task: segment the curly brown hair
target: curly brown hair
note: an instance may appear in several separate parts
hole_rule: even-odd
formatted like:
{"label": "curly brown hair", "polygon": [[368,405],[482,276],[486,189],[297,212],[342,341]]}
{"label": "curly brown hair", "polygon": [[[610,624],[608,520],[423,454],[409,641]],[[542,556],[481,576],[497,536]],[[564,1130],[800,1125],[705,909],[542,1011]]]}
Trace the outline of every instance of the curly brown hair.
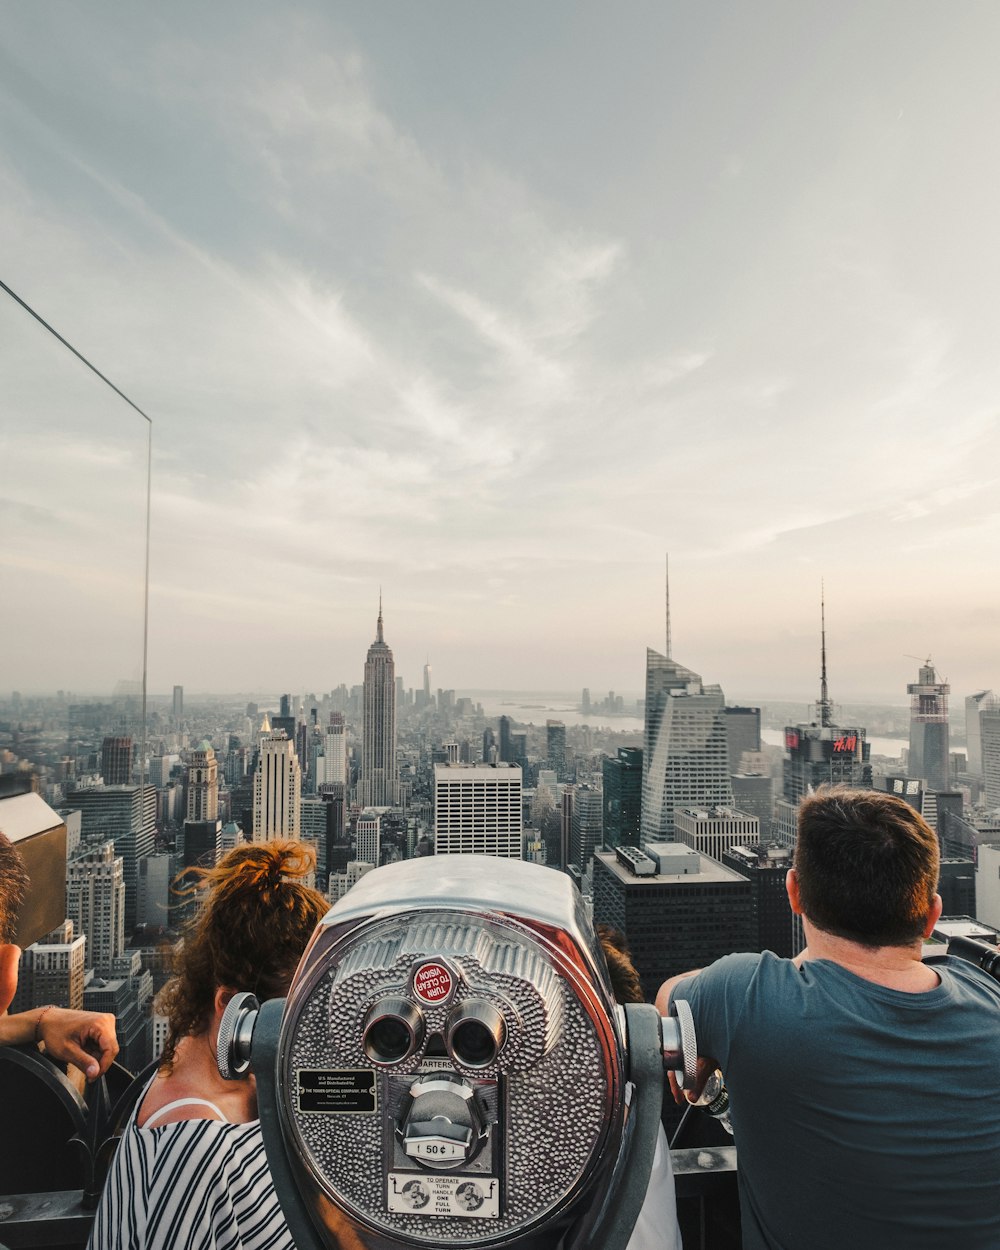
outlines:
{"label": "curly brown hair", "polygon": [[23,859],[17,849],[0,830],[0,944],[13,943],[18,910],[27,889],[28,879]]}
{"label": "curly brown hair", "polygon": [[199,914],[190,924],[174,964],[174,974],[160,992],[156,1008],[168,1018],[168,1036],[161,1059],[162,1067],[170,1068],[178,1041],[185,1036],[203,1034],[208,1028],[217,988],[253,992],[261,1001],[285,995],[298,962],[317,925],[330,906],[326,898],[301,880],[315,866],[315,852],[308,844],[292,841],[241,844],[226,854],[216,867],[186,869],[174,887],[181,893],[205,893]]}
{"label": "curly brown hair", "polygon": [[605,924],[597,924],[596,930],[607,965],[615,999],[619,1003],[641,1003],[645,1000],[638,972],[635,968],[625,935],[613,927]]}

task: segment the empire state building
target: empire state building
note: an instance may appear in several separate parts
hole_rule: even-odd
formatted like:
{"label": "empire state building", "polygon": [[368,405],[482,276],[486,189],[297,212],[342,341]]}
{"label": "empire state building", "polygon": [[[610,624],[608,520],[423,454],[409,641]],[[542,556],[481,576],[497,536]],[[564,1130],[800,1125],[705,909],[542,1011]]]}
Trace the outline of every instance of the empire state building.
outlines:
{"label": "empire state building", "polygon": [[369,648],[365,665],[363,689],[363,734],[359,800],[363,806],[398,806],[399,788],[396,754],[396,696],[393,652],[384,641],[382,609],[380,597],[376,639]]}

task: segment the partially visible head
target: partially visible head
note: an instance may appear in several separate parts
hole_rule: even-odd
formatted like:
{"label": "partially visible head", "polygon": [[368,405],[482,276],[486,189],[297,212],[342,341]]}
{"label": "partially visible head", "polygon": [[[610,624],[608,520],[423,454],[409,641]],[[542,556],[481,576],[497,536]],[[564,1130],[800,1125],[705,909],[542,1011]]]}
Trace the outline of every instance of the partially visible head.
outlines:
{"label": "partially visible head", "polygon": [[324,896],[301,881],[316,863],[313,849],[295,841],[242,844],[226,854],[216,867],[191,869],[181,876],[189,881],[188,888],[204,894],[203,909],[187,931],[174,967],[174,975],[161,992],[157,1005],[169,1020],[169,1037],[162,1056],[165,1065],[171,1062],[176,1044],[185,1035],[205,1033],[212,1019],[217,990],[250,991],[261,1001],[285,995],[307,942],[330,905]]}
{"label": "partially visible head", "polygon": [[19,950],[13,943],[17,914],[27,888],[28,878],[22,856],[4,834],[0,831],[0,1015],[8,1008],[16,990]]}
{"label": "partially visible head", "polygon": [[1,831],[0,834],[0,943],[13,943],[16,920],[19,908],[27,889],[28,878],[23,859],[17,849]]}
{"label": "partially visible head", "polygon": [[615,999],[619,1004],[645,1002],[639,975],[633,964],[630,950],[623,934],[618,930],[606,924],[598,924],[597,933],[607,965]]}
{"label": "partially visible head", "polygon": [[941,865],[937,837],[916,810],[896,796],[879,791],[824,787],[800,803],[794,864],[801,910],[812,924],[824,931],[870,947],[909,945],[922,937],[934,902]]}

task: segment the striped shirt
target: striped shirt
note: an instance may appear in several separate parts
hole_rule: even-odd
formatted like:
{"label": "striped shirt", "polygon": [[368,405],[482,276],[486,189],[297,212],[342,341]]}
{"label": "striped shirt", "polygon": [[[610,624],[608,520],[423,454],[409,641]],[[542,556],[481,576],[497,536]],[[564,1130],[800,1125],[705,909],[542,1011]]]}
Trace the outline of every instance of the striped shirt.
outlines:
{"label": "striped shirt", "polygon": [[184,1120],[149,1129],[137,1127],[134,1113],[113,1158],[87,1250],[295,1250],[276,1196],[266,1160],[259,1120],[235,1125],[215,1120]]}

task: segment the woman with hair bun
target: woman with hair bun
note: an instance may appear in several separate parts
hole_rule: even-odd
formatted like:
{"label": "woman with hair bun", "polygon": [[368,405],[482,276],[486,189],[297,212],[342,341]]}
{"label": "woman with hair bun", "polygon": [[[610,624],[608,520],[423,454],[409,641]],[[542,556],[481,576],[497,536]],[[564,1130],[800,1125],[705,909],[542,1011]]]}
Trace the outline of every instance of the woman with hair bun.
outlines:
{"label": "woman with hair bun", "polygon": [[225,855],[217,867],[189,870],[206,901],[187,933],[171,979],[161,992],[156,1005],[170,1022],[160,1067],[144,1093],[119,1144],[95,1219],[89,1250],[294,1250],[273,1187],[264,1152],[253,1076],[230,1082],[219,1075],[215,1055],[219,1024],[233,994],[250,990],[260,1001],[285,995],[299,960],[329,902],[302,880],[315,864],[314,851],[300,842],[243,843]]}

